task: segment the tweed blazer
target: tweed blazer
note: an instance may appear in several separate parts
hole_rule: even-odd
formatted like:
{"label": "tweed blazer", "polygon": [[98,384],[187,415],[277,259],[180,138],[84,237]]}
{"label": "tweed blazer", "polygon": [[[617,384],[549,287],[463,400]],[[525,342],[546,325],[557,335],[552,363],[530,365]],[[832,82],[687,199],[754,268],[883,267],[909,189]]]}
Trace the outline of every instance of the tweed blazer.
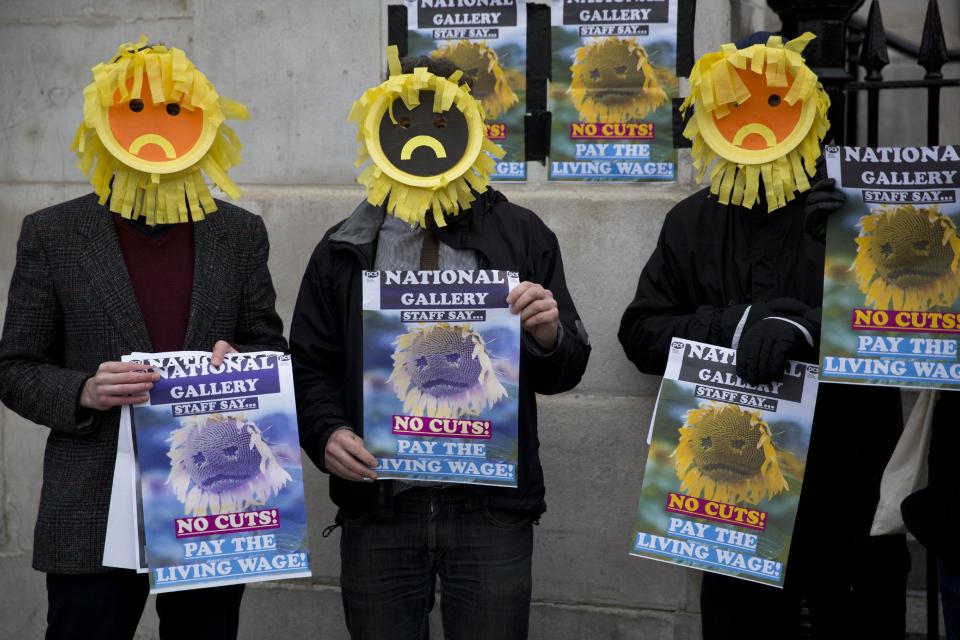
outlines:
{"label": "tweed blazer", "polygon": [[[79,408],[78,398],[84,384],[103,361],[114,361],[133,351],[152,352],[147,329],[130,282],[111,214],[92,194],[30,214],[23,220],[0,346],[0,401],[24,418],[50,429],[43,464],[43,483],[34,538],[33,568],[45,572],[69,574],[103,572],[102,560],[116,451],[120,409],[98,412]],[[275,294],[267,264],[269,243],[262,219],[240,208],[217,201],[218,211],[194,226],[194,279],[184,349],[209,351],[217,340],[227,340],[240,351],[286,350],[281,321],[275,310]]]}

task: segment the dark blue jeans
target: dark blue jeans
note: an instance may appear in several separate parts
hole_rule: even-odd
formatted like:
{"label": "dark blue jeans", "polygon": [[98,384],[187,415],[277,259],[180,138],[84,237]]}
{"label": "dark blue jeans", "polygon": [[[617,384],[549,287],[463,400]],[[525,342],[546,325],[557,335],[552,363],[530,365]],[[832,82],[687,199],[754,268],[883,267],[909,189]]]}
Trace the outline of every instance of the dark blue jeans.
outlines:
{"label": "dark blue jeans", "polygon": [[938,564],[938,574],[946,636],[947,640],[960,640],[960,573],[955,572],[953,567],[941,560]]}
{"label": "dark blue jeans", "polygon": [[468,488],[428,489],[416,488],[399,494],[392,509],[382,509],[353,518],[341,513],[341,587],[347,626],[353,640],[425,640],[429,638],[428,617],[433,605],[436,579],[440,578],[440,602],[445,640],[522,640],[527,638],[531,589],[532,527],[533,515],[521,512],[493,510],[479,504]]}

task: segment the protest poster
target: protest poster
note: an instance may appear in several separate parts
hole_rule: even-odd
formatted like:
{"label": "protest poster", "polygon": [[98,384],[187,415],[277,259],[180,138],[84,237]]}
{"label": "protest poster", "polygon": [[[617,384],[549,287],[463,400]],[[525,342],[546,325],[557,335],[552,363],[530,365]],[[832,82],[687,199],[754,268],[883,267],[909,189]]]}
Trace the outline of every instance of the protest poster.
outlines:
{"label": "protest poster", "polygon": [[630,554],[637,556],[721,574],[782,588],[803,479],[818,385],[816,365],[790,361],[782,380],[753,386],[736,376],[736,350],[674,338],[650,429],[648,453]]}
{"label": "protest poster", "polygon": [[363,350],[364,444],[378,460],[377,478],[516,487],[518,455],[518,404],[521,319],[511,312],[505,298],[519,283],[517,273],[481,270],[440,271],[369,271],[363,273]]}
{"label": "protest poster", "polygon": [[676,71],[677,0],[552,0],[552,70],[549,99],[552,121],[549,179],[560,181],[675,181],[677,154],[673,146],[673,99],[679,95]]}
{"label": "protest poster", "polygon": [[828,218],[824,279],[823,318],[821,344],[821,381],[858,384],[888,384],[906,387],[953,389],[960,387],[960,363],[958,359],[958,336],[960,329],[960,237],[955,226],[960,217],[960,147],[826,147],[827,172],[846,197],[843,207]]}
{"label": "protest poster", "polygon": [[526,0],[498,0],[494,2],[452,2],[432,0],[405,0],[408,18],[408,55],[428,55],[449,60],[472,80],[471,94],[480,101],[486,118],[487,137],[505,150],[505,156],[496,162],[492,181],[523,181],[527,178],[524,143],[524,123],[526,111],[526,59],[527,53],[526,26]]}
{"label": "protest poster", "polygon": [[276,352],[229,354],[221,365],[212,367],[209,353],[187,352],[124,355],[123,361],[139,362],[162,376],[150,391],[148,401],[129,408],[140,491],[138,524],[142,529],[151,593],[156,593],[269,580],[310,576],[309,550],[300,453],[290,356]]}

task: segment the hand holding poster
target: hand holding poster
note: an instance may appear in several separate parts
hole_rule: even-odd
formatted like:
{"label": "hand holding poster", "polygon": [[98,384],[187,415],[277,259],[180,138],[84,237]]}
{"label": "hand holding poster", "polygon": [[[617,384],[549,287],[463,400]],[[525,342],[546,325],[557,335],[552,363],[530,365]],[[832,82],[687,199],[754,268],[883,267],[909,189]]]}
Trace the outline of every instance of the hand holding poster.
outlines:
{"label": "hand holding poster", "polygon": [[553,180],[584,181],[675,181],[676,151],[673,147],[673,100],[679,93],[676,73],[677,0],[552,0],[552,36],[553,58],[550,92],[552,127],[549,178]]}
{"label": "hand holding poster", "polygon": [[151,593],[278,579],[310,576],[309,551],[290,356],[275,352],[228,354],[221,365],[212,367],[209,353],[173,352],[124,356],[124,361],[140,362],[162,376],[149,393],[149,401],[132,407],[131,416],[143,507],[138,519],[144,535]]}
{"label": "hand holding poster", "polygon": [[526,110],[526,0],[499,0],[495,2],[456,2],[429,0],[405,0],[408,12],[408,51],[410,55],[427,55],[448,60],[465,73],[472,81],[471,93],[480,101],[486,118],[487,138],[501,146],[507,154],[497,163],[491,178],[497,181],[522,181],[526,179],[526,166],[524,148],[524,121]]}
{"label": "hand holding poster", "polygon": [[516,487],[520,322],[519,316],[512,314],[505,298],[518,283],[517,274],[499,271],[364,271],[363,289],[364,381],[364,440],[366,448],[378,459],[377,478],[468,483]]}
{"label": "hand holding poster", "polygon": [[960,237],[955,224],[960,215],[960,148],[953,146],[888,148],[828,147],[826,151],[828,172],[846,197],[845,204],[828,219],[821,349],[821,377],[823,381],[936,388],[960,387],[960,365],[957,348],[960,331]]}
{"label": "hand holding poster", "polygon": [[674,338],[652,422],[648,456],[630,554],[782,587],[801,488],[817,391],[817,366],[791,360],[781,381],[751,386],[736,375],[736,350]]}

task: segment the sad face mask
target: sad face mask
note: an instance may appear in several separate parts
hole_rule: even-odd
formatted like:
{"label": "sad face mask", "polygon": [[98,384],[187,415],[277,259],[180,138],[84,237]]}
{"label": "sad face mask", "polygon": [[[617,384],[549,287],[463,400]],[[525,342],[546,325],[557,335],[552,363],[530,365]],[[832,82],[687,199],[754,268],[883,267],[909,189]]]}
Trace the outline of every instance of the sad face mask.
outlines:
{"label": "sad face mask", "polygon": [[459,70],[447,78],[436,76],[425,68],[417,68],[411,73],[402,73],[396,46],[388,48],[390,76],[385,82],[366,91],[353,106],[349,119],[360,125],[357,137],[360,143],[358,165],[369,159],[371,163],[357,180],[366,187],[368,201],[376,207],[386,202],[387,212],[409,223],[425,226],[426,214],[431,213],[438,227],[445,225],[444,215],[454,215],[468,208],[475,197],[471,190],[481,192],[485,190],[495,163],[488,153],[502,158],[503,150],[486,139],[483,110],[466,85],[459,84],[462,74]]}
{"label": "sad face mask", "polygon": [[756,202],[761,178],[765,189],[768,212],[779,208],[810,187],[808,177],[814,174],[816,160],[820,154],[819,144],[829,128],[827,113],[830,102],[816,76],[807,66],[800,52],[814,36],[807,33],[784,44],[779,36],[771,36],[766,43],[738,49],[732,44],[723,45],[720,51],[706,54],[698,60],[690,75],[690,95],[681,106],[682,113],[693,105],[694,112],[682,134],[693,142],[692,155],[701,181],[709,171],[711,192],[724,204],[731,203],[749,208]]}
{"label": "sad face mask", "polygon": [[84,119],[77,132],[72,147],[79,157],[79,167],[89,177],[102,204],[109,202],[110,210],[129,218],[145,217],[148,224],[183,222],[200,219],[217,209],[202,174],[207,174],[219,188],[232,197],[239,197],[239,191],[226,172],[239,162],[240,143],[232,130],[222,122],[227,118],[247,118],[246,107],[219,96],[208,80],[187,58],[182,50],[148,43],[145,35],[138,42],[121,44],[113,60],[93,68],[94,81],[84,89]]}

